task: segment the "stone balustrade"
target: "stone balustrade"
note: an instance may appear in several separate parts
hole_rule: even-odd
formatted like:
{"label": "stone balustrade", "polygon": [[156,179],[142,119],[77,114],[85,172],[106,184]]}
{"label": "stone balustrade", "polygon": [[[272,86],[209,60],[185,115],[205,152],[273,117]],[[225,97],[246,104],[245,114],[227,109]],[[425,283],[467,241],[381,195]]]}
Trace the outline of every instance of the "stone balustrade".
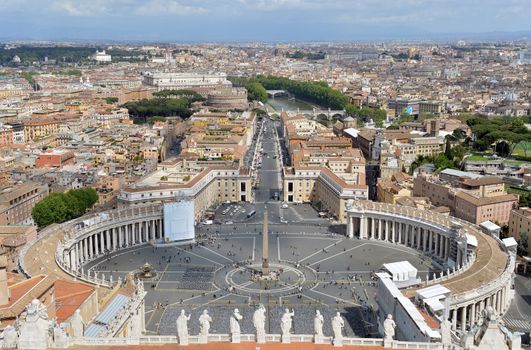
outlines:
{"label": "stone balustrade", "polygon": [[[70,344],[80,346],[110,346],[114,345],[171,344],[178,344],[178,340],[176,336],[146,336],[137,337],[99,338],[93,338],[85,337],[72,339]],[[445,347],[440,343],[407,342],[405,341],[393,341],[390,348],[428,350],[437,350],[462,349],[457,346]],[[354,338],[346,337],[342,339],[343,346],[349,346],[382,347],[384,343],[382,338]],[[289,337],[292,343],[312,343],[314,340],[314,335],[307,335],[293,334]],[[208,334],[208,342],[230,342],[231,338],[229,334]],[[281,334],[266,334],[266,343],[281,343]],[[257,337],[253,334],[241,334],[240,337],[241,342],[255,342]],[[188,337],[189,345],[200,344],[199,336],[192,336]],[[332,344],[332,337],[325,337],[322,339],[324,344]]]}
{"label": "stone balustrade", "polygon": [[449,268],[445,271],[441,272],[437,278],[437,273],[433,273],[431,280],[428,274],[424,284],[428,286],[441,283],[457,276],[460,274],[465,272],[473,265],[474,259],[468,259],[464,266],[455,268],[455,266],[451,271]]}

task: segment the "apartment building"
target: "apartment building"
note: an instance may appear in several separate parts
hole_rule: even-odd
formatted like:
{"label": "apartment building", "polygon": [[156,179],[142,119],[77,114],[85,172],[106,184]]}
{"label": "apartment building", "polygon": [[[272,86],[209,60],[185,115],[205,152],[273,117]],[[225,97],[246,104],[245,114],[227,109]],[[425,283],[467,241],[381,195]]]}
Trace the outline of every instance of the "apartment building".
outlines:
{"label": "apartment building", "polygon": [[366,183],[365,159],[361,150],[357,148],[352,148],[352,140],[347,137],[336,137],[331,128],[327,128],[320,124],[301,115],[290,115],[282,112],[281,117],[284,135],[291,160],[291,167],[283,168],[284,178],[284,201],[294,203],[310,202],[320,210],[326,212],[341,222],[345,222],[345,209],[355,200],[368,198],[368,187]]}
{"label": "apartment building", "polygon": [[10,225],[33,224],[31,213],[34,206],[48,194],[48,187],[46,186],[31,182],[22,183],[22,184],[1,188],[0,189],[0,225]]}
{"label": "apartment building", "polygon": [[407,198],[413,196],[413,182],[411,176],[406,173],[397,172],[388,179],[382,177],[378,178],[377,185],[377,201],[386,203],[395,204],[401,198]]}
{"label": "apartment building", "polygon": [[239,201],[248,202],[252,201],[252,177],[247,169],[236,167],[228,163],[224,165],[209,165],[199,161],[192,161],[184,159],[173,159],[159,164],[157,170],[130,186],[123,188],[118,196],[118,206],[122,207],[141,204],[170,202],[178,198],[189,198],[194,202],[195,219],[199,220],[208,209],[224,202],[235,202]]}
{"label": "apartment building", "polygon": [[59,122],[55,120],[51,119],[42,119],[30,119],[23,122],[24,128],[24,132],[25,142],[33,141],[44,137],[53,135],[57,135],[58,131]]}
{"label": "apartment building", "polygon": [[47,150],[46,152],[39,154],[35,162],[35,168],[61,168],[66,165],[73,164],[75,163],[75,159],[73,151],[59,150]]}
{"label": "apartment building", "polygon": [[460,191],[455,194],[455,216],[473,223],[478,224],[487,220],[502,225],[508,224],[511,211],[517,206],[518,198],[513,194],[506,194],[489,197],[478,197],[470,193]]}
{"label": "apartment building", "polygon": [[514,237],[517,241],[522,233],[527,233],[527,234],[531,233],[531,208],[522,208],[516,209],[511,211],[509,219],[509,237]]}
{"label": "apartment building", "polygon": [[450,169],[445,169],[438,175],[419,174],[414,181],[413,194],[416,196],[429,198],[434,205],[439,206],[445,206],[451,209],[454,216],[471,222],[477,224],[488,220],[503,225],[508,223],[511,210],[517,205],[518,197],[513,194],[508,194],[505,192],[503,182],[501,178],[489,176],[483,176],[471,173]]}
{"label": "apartment building", "polygon": [[311,167],[287,167],[283,169],[283,201],[291,203],[311,203],[322,211],[327,211],[329,215],[334,217],[341,223],[346,223],[346,218],[345,211],[357,200],[368,198],[368,189],[364,177],[359,179],[359,183],[346,181],[329,169],[325,167]]}
{"label": "apartment building", "polygon": [[142,82],[146,85],[155,87],[159,91],[167,89],[179,90],[180,89],[191,89],[202,94],[206,94],[216,88],[231,87],[232,83],[227,79],[227,75],[224,73],[205,73],[191,72],[187,73],[175,72],[144,72]]}
{"label": "apartment building", "polygon": [[408,143],[398,143],[393,145],[395,149],[394,153],[402,160],[407,168],[417,157],[422,156],[426,157],[429,156],[434,156],[444,152],[445,143],[443,137],[417,137],[415,138],[411,138]]}
{"label": "apartment building", "polygon": [[6,147],[14,144],[14,131],[12,126],[0,123],[0,147]]}

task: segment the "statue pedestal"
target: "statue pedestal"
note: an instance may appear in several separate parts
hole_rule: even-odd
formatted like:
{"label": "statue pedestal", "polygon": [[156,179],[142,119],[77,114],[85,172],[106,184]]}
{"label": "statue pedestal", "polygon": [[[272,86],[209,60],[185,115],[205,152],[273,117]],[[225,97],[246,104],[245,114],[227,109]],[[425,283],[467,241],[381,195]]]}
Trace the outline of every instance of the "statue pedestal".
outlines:
{"label": "statue pedestal", "polygon": [[208,342],[208,335],[206,335],[200,334],[198,337],[198,343],[201,344],[207,344]]}
{"label": "statue pedestal", "polygon": [[257,334],[256,338],[256,342],[259,344],[265,344],[266,342],[265,338],[265,334]]}
{"label": "statue pedestal", "polygon": [[179,337],[179,345],[189,345],[189,341],[188,337]]}
{"label": "statue pedestal", "polygon": [[240,334],[233,333],[235,334],[232,334],[231,338],[231,342],[234,343],[240,343],[241,339]]}
{"label": "statue pedestal", "polygon": [[319,335],[315,334],[314,337],[314,343],[317,344],[323,344],[325,343],[323,338],[325,338],[321,335]]}
{"label": "statue pedestal", "polygon": [[288,334],[283,334],[281,337],[281,342],[285,344],[287,344],[291,343],[291,336],[288,332]]}
{"label": "statue pedestal", "polygon": [[341,347],[343,346],[343,342],[342,338],[337,338],[333,340],[333,343],[334,347]]}
{"label": "statue pedestal", "polygon": [[384,342],[384,348],[392,348],[393,346],[393,340],[391,339],[392,340],[386,339],[384,338],[383,344]]}

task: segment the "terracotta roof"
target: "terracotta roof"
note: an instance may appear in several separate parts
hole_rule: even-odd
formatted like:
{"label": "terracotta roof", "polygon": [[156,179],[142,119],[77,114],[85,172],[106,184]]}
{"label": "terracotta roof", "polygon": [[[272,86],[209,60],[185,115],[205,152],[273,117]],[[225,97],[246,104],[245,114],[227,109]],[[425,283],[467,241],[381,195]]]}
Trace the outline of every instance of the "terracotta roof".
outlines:
{"label": "terracotta roof", "polygon": [[512,194],[508,194],[491,197],[484,197],[478,198],[468,193],[463,191],[459,191],[456,195],[457,198],[461,198],[463,200],[471,203],[476,206],[482,206],[500,203],[512,201],[516,202],[518,199],[516,195]]}
{"label": "terracotta roof", "polygon": [[86,300],[95,290],[94,288],[85,284],[60,280],[55,281],[55,294],[56,312],[57,322],[60,323],[66,321]]}
{"label": "terracotta roof", "polygon": [[487,177],[475,178],[464,178],[461,182],[466,185],[471,186],[480,186],[491,185],[500,184],[504,182],[501,178],[494,176],[485,176]]}
{"label": "terracotta roof", "polygon": [[24,309],[27,304],[31,302],[32,299],[41,297],[43,294],[53,286],[53,279],[44,275],[38,275],[32,278],[12,285],[8,287],[10,291],[11,296],[8,304],[2,305],[0,307],[0,319],[7,318],[13,318],[19,315]]}

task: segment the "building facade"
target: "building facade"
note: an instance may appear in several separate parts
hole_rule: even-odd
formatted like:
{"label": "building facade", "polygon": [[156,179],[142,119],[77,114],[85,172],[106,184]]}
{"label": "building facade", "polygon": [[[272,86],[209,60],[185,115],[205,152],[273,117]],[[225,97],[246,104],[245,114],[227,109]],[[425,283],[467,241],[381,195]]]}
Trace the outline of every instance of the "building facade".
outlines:
{"label": "building facade", "polygon": [[27,182],[22,184],[11,187],[2,188],[0,192],[0,225],[10,225],[33,224],[33,220],[31,216],[32,210],[36,204],[48,194],[48,187],[31,182]]}

